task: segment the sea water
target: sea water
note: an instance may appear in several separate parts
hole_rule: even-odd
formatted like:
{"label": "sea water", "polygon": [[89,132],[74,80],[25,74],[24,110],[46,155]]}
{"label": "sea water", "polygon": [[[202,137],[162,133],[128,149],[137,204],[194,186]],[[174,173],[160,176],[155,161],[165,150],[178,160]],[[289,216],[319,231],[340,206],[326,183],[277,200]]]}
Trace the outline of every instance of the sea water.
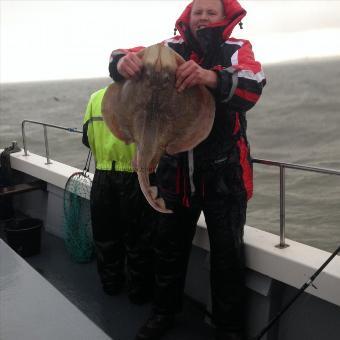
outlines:
{"label": "sea water", "polygon": [[[264,67],[268,83],[258,104],[247,113],[248,127],[248,136],[253,157],[340,170],[340,59],[320,59],[270,65]],[[36,120],[81,129],[83,117],[90,94],[110,83],[110,78],[67,81],[51,81],[0,85],[0,148],[8,146],[12,140],[17,140],[21,146],[21,120],[26,119]],[[286,169],[286,237],[330,251],[336,248],[340,242],[340,176],[318,174]],[[253,199],[249,201],[247,224],[274,233],[279,234],[279,168],[254,164],[255,187]],[[48,128],[50,155],[52,159],[83,169],[86,161],[87,149],[81,144],[81,135]],[[41,126],[27,125],[28,150],[41,155],[45,155],[43,131]]]}

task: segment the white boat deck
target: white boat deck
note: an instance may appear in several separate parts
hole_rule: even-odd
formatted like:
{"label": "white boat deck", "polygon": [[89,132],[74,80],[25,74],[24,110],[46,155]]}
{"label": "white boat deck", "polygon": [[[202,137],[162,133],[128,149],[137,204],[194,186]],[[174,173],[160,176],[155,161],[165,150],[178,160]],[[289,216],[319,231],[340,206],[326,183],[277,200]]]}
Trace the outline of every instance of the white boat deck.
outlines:
{"label": "white boat deck", "polygon": [[0,238],[0,263],[1,267],[0,276],[1,309],[0,314],[0,338],[4,340],[17,340],[21,339],[30,340],[50,339],[49,340],[71,339],[94,340],[108,340],[112,338],[107,335],[52,285],[37,272],[24,260],[18,255]]}

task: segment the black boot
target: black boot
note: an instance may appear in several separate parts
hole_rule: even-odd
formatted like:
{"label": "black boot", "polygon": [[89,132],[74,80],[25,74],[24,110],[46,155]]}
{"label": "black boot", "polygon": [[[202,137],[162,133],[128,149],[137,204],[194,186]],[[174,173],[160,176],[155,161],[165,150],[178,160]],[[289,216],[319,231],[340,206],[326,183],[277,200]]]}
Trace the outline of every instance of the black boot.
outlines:
{"label": "black boot", "polygon": [[161,338],[167,331],[173,327],[174,323],[174,315],[172,314],[167,315],[157,314],[152,314],[145,324],[141,327],[136,336],[135,340],[157,340]]}

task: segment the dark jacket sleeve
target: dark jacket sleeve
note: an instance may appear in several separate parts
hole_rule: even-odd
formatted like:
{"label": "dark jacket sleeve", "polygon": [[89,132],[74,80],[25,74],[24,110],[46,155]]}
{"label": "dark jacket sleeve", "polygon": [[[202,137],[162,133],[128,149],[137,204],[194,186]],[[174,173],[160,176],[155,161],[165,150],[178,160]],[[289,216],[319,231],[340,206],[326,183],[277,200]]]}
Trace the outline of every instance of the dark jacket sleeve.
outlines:
{"label": "dark jacket sleeve", "polygon": [[129,49],[120,49],[114,50],[111,54],[109,64],[109,72],[110,76],[113,80],[114,81],[120,81],[124,79],[124,77],[119,73],[117,69],[117,65],[120,59],[125,56],[128,52],[137,52],[143,49],[145,47],[140,46]]}
{"label": "dark jacket sleeve", "polygon": [[111,56],[110,62],[109,65],[109,72],[110,76],[113,80],[114,81],[119,81],[124,79],[124,77],[118,72],[117,67],[118,61],[126,54],[116,54],[118,55]]}
{"label": "dark jacket sleeve", "polygon": [[244,39],[239,49],[233,54],[231,61],[232,65],[228,67],[216,66],[212,69],[217,73],[218,79],[217,87],[214,92],[216,96],[217,101],[223,103],[227,103],[229,107],[236,111],[245,112],[252,108],[260,98],[262,90],[266,83],[266,80],[260,62],[255,61],[253,53],[251,48],[251,44]]}

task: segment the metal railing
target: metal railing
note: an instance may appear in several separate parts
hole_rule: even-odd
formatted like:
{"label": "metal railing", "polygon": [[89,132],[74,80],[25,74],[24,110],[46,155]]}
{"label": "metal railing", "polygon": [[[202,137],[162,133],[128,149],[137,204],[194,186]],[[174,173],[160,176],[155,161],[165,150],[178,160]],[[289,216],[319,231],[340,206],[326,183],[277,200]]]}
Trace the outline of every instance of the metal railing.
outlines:
{"label": "metal railing", "polygon": [[268,166],[274,166],[279,167],[280,173],[280,243],[275,247],[281,248],[285,248],[289,246],[285,242],[285,169],[292,169],[305,171],[325,174],[332,175],[336,175],[340,176],[340,171],[338,170],[328,169],[302,165],[290,163],[260,159],[253,159],[253,163],[256,163]]}
{"label": "metal railing", "polygon": [[28,156],[27,148],[27,144],[25,130],[25,125],[26,123],[30,123],[43,126],[44,132],[45,148],[47,163],[45,164],[53,164],[50,160],[50,155],[48,141],[47,131],[47,127],[51,127],[56,129],[65,130],[71,133],[81,133],[82,135],[82,131],[81,131],[76,128],[71,128],[42,122],[38,121],[30,120],[23,120],[22,123],[22,136],[24,151],[25,156]]}
{"label": "metal railing", "polygon": [[[315,167],[283,162],[269,160],[259,159],[254,158],[253,163],[269,166],[274,166],[279,167],[280,175],[280,243],[276,247],[280,248],[284,248],[290,246],[285,243],[285,169],[292,169],[325,174],[332,175],[336,175],[340,176],[340,171],[338,170],[328,169]],[[23,144],[25,156],[28,156],[27,149],[26,137],[25,132],[25,124],[30,123],[40,125],[42,125],[44,129],[44,133],[45,145],[47,164],[51,164],[49,151],[47,131],[47,127],[50,127],[62,130],[65,130],[72,133],[81,133],[83,132],[75,128],[71,128],[32,120],[22,120],[22,134]]]}

